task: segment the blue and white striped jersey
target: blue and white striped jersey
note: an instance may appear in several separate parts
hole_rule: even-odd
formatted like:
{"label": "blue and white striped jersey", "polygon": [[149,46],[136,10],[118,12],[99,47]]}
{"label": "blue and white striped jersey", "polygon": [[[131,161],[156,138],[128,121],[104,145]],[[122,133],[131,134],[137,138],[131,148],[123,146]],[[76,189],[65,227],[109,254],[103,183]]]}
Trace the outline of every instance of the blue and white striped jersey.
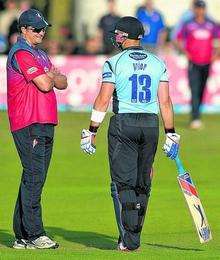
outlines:
{"label": "blue and white striped jersey", "polygon": [[113,113],[153,113],[158,114],[159,109],[158,108],[157,94],[160,81],[168,81],[167,69],[163,61],[152,53],[148,52],[141,47],[131,47],[126,49],[120,53],[110,58],[104,63],[102,77],[102,82],[110,82],[115,84],[115,89],[113,97]]}

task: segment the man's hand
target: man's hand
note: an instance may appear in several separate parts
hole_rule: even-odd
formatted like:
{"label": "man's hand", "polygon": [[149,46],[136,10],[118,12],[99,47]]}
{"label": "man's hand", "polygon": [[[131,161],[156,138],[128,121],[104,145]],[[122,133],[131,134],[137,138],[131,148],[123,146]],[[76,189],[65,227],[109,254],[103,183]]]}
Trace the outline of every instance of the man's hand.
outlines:
{"label": "man's hand", "polygon": [[96,152],[95,139],[95,133],[93,133],[86,129],[83,129],[81,133],[81,140],[80,144],[82,151],[91,155],[95,153]]}
{"label": "man's hand", "polygon": [[50,68],[50,72],[54,74],[55,75],[61,75],[61,73],[58,69],[57,67],[56,69],[56,67],[52,65],[51,70]]}
{"label": "man's hand", "polygon": [[54,68],[53,64],[49,72],[47,72],[47,75],[51,78],[53,79],[57,76],[61,75],[60,71],[55,67]]}
{"label": "man's hand", "polygon": [[47,74],[54,82],[54,87],[60,90],[63,90],[67,88],[67,84],[68,85],[66,76],[61,73],[57,68],[52,65],[52,66],[49,72],[47,72]]}
{"label": "man's hand", "polygon": [[168,157],[173,160],[175,159],[178,153],[179,149],[179,147],[180,135],[179,135],[175,133],[167,133],[166,136],[166,140],[164,145],[163,148],[164,151],[167,156]]}

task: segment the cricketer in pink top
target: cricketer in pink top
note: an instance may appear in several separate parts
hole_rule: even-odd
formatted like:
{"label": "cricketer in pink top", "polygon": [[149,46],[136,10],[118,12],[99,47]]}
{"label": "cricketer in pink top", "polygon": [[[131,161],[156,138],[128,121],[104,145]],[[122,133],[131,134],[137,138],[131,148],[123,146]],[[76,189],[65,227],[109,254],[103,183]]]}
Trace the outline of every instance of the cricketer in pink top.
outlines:
{"label": "cricketer in pink top", "polygon": [[206,19],[204,23],[199,23],[197,22],[193,19],[189,21],[184,24],[183,25],[177,36],[178,40],[183,40],[185,45],[185,49],[187,53],[188,59],[192,62],[198,65],[203,65],[210,64],[211,62],[212,57],[213,53],[213,42],[215,38],[219,38],[220,34],[219,33],[219,27],[212,21],[207,18]]}
{"label": "cricketer in pink top", "polygon": [[54,90],[47,92],[43,92],[39,90],[32,80],[36,77],[49,71],[52,65],[46,53],[40,49],[31,47],[22,37],[18,38],[17,46],[14,47],[9,54],[7,65],[8,99],[8,110],[11,132],[21,129],[34,123],[47,123],[56,125],[58,123],[57,114],[57,104]]}

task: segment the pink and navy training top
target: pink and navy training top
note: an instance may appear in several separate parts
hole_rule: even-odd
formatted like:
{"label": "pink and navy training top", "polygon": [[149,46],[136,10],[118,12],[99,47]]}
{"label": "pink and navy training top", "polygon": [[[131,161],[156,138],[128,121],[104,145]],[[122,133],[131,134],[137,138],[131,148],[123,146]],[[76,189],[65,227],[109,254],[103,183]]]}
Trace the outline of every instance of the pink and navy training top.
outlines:
{"label": "pink and navy training top", "polygon": [[36,77],[49,71],[52,65],[46,53],[40,49],[34,48],[27,43],[24,38],[18,36],[18,40],[9,52],[7,63],[7,91],[8,113],[11,131],[15,131],[21,129],[34,123],[46,123],[55,125],[58,123],[57,114],[57,102],[54,90],[47,92],[43,92],[39,90],[32,80]]}
{"label": "pink and navy training top", "polygon": [[178,40],[183,40],[185,45],[185,49],[187,53],[188,57],[189,60],[194,63],[200,65],[210,64],[211,62],[212,57],[213,53],[213,40],[216,38],[220,38],[219,28],[216,23],[207,18],[206,18],[205,22],[201,24],[195,21],[195,19],[194,18],[184,23],[177,36]]}

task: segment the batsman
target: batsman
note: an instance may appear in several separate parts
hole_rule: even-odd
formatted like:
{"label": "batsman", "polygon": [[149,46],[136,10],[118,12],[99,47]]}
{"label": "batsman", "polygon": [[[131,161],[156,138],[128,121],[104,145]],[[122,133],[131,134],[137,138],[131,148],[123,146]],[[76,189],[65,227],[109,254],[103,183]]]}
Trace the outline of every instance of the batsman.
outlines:
{"label": "batsman", "polygon": [[113,115],[110,120],[108,132],[108,149],[111,180],[111,192],[119,234],[118,245],[118,250],[125,251],[132,251],[140,248],[140,238],[150,194],[152,177],[152,167],[158,143],[159,129],[159,121],[158,114],[160,110],[165,132],[165,143],[163,147],[166,155],[171,159],[175,159],[178,153],[180,136],[175,131],[172,104],[169,94],[169,83],[167,70],[165,64],[161,59],[142,48],[139,42],[145,33],[142,25],[135,17],[127,16],[120,19],[116,25],[113,34],[113,42],[122,52],[110,58],[104,63],[102,76],[102,84],[100,90],[93,107],[89,129],[83,129],[81,136],[81,149],[90,155],[95,153],[96,149],[95,142],[98,129],[104,118],[111,98],[113,97]]}

